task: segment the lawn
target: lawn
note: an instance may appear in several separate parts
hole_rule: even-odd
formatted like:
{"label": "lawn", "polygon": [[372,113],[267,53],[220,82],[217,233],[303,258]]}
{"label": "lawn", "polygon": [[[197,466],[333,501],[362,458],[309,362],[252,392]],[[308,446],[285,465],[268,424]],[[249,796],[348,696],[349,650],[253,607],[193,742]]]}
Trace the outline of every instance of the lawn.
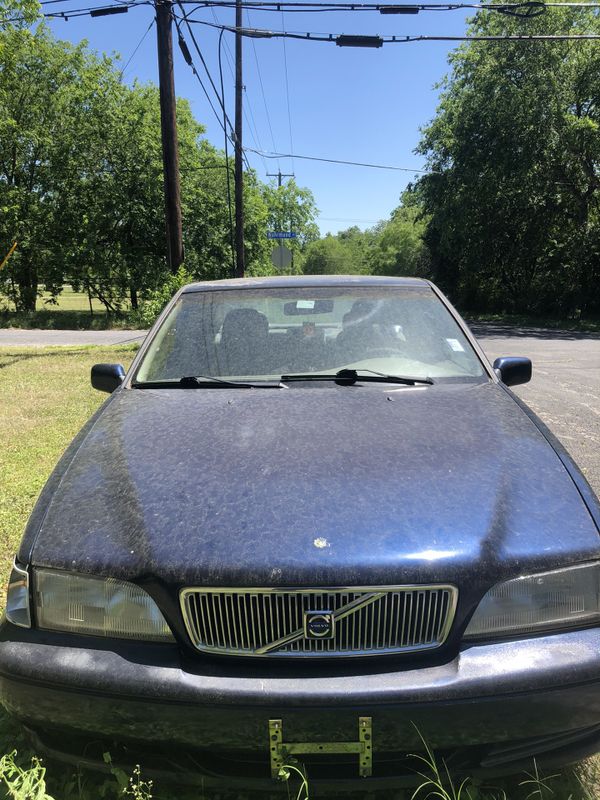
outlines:
{"label": "lawn", "polygon": [[[37,301],[37,310],[62,311],[81,311],[90,314],[90,302],[87,293],[83,292],[76,292],[69,284],[65,284],[61,293],[54,301],[50,293],[42,291]],[[106,307],[96,298],[92,298],[91,303],[91,310],[94,314],[106,314]],[[2,301],[2,307],[14,312],[14,306],[6,297]]]}
{"label": "lawn", "polygon": [[0,603],[4,606],[5,586],[9,568],[33,503],[57,460],[73,436],[107,396],[91,389],[89,377],[91,365],[97,362],[120,362],[127,366],[135,355],[135,346],[114,347],[0,348],[0,435],[0,473],[2,480],[0,496]]}
{"label": "lawn", "polygon": [[87,294],[74,291],[70,285],[66,285],[54,303],[48,293],[43,292],[37,301],[36,312],[16,312],[13,305],[7,298],[0,295],[0,328],[5,327],[55,329],[98,330],[129,327],[135,324],[135,316],[130,310],[109,314],[103,304],[97,298],[92,298],[91,305]]}
{"label": "lawn", "polygon": [[[73,436],[106,396],[93,390],[89,382],[90,366],[97,362],[119,362],[128,367],[135,353],[135,345],[115,347],[0,348],[0,473],[2,480],[0,487],[0,608],[4,605],[6,583],[11,564],[28,516],[39,492],[57,460]],[[462,793],[463,800],[589,800],[600,797],[600,767],[597,759],[592,759],[576,770],[565,770],[540,782],[527,775],[507,783],[494,780],[494,786],[478,789],[471,785],[469,794]],[[48,771],[50,794],[57,800],[86,800],[123,797],[121,790],[127,778],[117,771],[108,781],[51,764]],[[31,756],[16,724],[0,712],[0,756],[18,748],[17,762],[27,765]],[[154,786],[151,795],[172,800],[201,800],[202,794],[185,792],[166,786]],[[45,800],[42,794],[3,794],[3,763],[0,759],[0,797],[11,796],[18,800]],[[391,800],[410,800],[411,791],[386,795]],[[291,778],[289,797],[296,798],[300,787]],[[128,796],[148,799],[149,794],[141,791]],[[285,787],[279,787],[278,797],[288,797]],[[456,800],[450,795],[432,795],[444,800]],[[425,799],[429,791],[423,790],[416,797]],[[221,798],[233,799],[233,795],[220,793]],[[298,800],[305,800],[303,792]]]}

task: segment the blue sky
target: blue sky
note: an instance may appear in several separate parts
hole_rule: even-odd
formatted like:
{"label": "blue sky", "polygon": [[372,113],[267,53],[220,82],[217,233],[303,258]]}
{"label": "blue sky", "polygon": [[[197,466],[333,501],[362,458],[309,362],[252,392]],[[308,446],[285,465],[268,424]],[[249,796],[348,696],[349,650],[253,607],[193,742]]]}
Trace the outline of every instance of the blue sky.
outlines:
{"label": "blue sky", "polygon": [[[276,39],[244,39],[245,126],[244,144],[257,149],[422,169],[422,159],[413,152],[419,140],[419,129],[434,116],[438,95],[435,86],[447,71],[447,56],[452,48],[450,43],[436,42],[385,45],[379,49],[339,48],[332,43],[286,40]],[[269,161],[249,153],[249,161],[263,181],[267,172],[295,173],[297,183],[312,190],[320,213],[318,222],[322,232],[335,232],[357,223],[363,229],[388,216],[414,174],[286,159]],[[356,34],[463,34],[466,26],[466,12],[423,12],[415,16],[382,16],[376,12],[280,13],[252,10],[249,21],[253,27],[277,30]],[[50,21],[50,26],[57,37],[76,42],[86,38],[94,50],[120,53],[125,64],[153,19],[153,8],[143,5],[118,16]],[[223,134],[198,84],[175,44],[175,78],[177,95],[190,101],[196,118],[205,125],[207,138],[218,147],[223,147]],[[125,80],[157,81],[155,27],[149,31],[125,72]],[[214,79],[218,85],[217,30],[196,24],[193,28]],[[224,80],[229,117],[233,120],[233,34],[224,34]],[[195,13],[194,18],[234,25],[233,9],[203,9]],[[85,6],[74,0],[66,0],[59,8]],[[284,55],[287,59],[287,82],[289,86],[289,116]]]}

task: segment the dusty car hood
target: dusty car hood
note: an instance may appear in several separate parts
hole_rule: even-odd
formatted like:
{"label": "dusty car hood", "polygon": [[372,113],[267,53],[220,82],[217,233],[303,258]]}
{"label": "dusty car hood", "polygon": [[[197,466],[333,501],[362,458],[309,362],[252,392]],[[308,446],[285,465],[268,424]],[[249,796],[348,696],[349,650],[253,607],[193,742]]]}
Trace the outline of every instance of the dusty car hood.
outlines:
{"label": "dusty car hood", "polygon": [[539,569],[599,556],[598,532],[563,464],[535,426],[500,386],[486,384],[470,386],[403,387],[317,385],[285,389],[123,390],[115,394],[80,443],[50,501],[31,556],[33,564],[142,580],[149,577],[179,585],[361,585],[435,580],[484,582],[531,568]]}

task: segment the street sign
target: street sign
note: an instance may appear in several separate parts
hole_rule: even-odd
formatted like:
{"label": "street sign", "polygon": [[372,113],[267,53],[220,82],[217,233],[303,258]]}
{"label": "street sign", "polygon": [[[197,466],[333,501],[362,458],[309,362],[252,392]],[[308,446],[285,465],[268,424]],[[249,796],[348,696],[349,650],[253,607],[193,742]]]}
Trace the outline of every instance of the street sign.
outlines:
{"label": "street sign", "polygon": [[267,232],[267,239],[293,239],[297,237],[297,234],[294,232],[284,232],[278,231],[280,232]]}
{"label": "street sign", "polygon": [[293,254],[288,248],[283,245],[278,245],[273,250],[271,256],[271,261],[276,268],[280,270],[284,269],[292,263]]}

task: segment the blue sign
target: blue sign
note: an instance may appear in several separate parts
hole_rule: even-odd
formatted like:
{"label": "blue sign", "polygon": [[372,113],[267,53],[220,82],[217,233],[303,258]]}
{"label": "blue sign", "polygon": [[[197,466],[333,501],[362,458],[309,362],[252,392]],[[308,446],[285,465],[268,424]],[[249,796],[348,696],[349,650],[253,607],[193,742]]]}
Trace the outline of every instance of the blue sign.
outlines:
{"label": "blue sign", "polygon": [[294,232],[267,232],[267,239],[293,239],[298,235]]}

